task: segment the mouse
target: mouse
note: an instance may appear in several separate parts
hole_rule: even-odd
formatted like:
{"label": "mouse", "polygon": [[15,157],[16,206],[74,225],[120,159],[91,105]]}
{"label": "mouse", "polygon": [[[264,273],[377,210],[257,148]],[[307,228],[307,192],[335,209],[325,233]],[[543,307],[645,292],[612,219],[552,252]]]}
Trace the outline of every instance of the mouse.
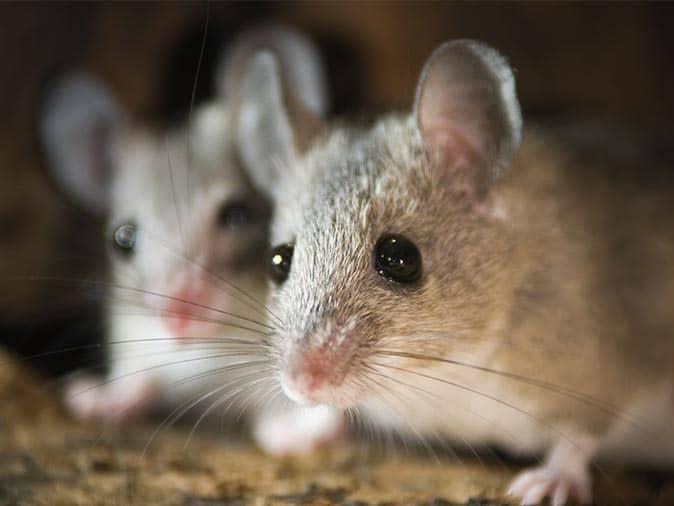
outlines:
{"label": "mouse", "polygon": [[[258,444],[271,454],[305,453],[341,432],[341,413],[323,408],[299,408],[274,401],[267,349],[268,333],[278,324],[263,302],[267,284],[264,266],[269,205],[240,168],[235,149],[230,108],[222,84],[228,67],[220,63],[214,85],[217,97],[193,110],[185,124],[163,129],[132,119],[105,85],[89,74],[74,71],[55,82],[46,95],[39,128],[47,159],[57,182],[80,206],[104,216],[109,275],[103,283],[82,281],[86,287],[105,288],[105,349],[109,358],[107,377],[80,375],[67,382],[63,395],[67,408],[78,418],[118,424],[132,421],[158,407],[174,408],[166,423],[191,410],[202,413],[199,422],[210,413],[249,411],[253,435]],[[283,47],[303,55],[293,60],[315,63],[302,69],[315,84],[324,79],[316,51],[309,39],[286,27],[262,25],[241,34],[223,52],[223,61],[236,61],[250,51],[248,42],[264,40],[267,47],[283,40]],[[327,92],[318,84],[307,97],[306,106],[318,114],[327,107]],[[283,439],[276,435],[286,426]]]}
{"label": "mouse", "polygon": [[592,501],[592,467],[605,460],[670,467],[674,464],[673,384],[674,344],[674,178],[669,168],[628,171],[585,165],[567,155],[544,129],[524,128],[512,67],[498,51],[479,41],[462,39],[443,43],[430,55],[420,74],[411,110],[380,115],[368,121],[321,118],[303,106],[298,91],[284,80],[284,64],[273,51],[259,51],[244,64],[231,88],[237,114],[237,144],[245,169],[271,201],[268,305],[284,324],[269,337],[279,384],[287,397],[301,406],[326,405],[366,420],[369,425],[410,438],[501,448],[512,455],[534,459],[539,464],[522,471],[504,492],[523,505]]}

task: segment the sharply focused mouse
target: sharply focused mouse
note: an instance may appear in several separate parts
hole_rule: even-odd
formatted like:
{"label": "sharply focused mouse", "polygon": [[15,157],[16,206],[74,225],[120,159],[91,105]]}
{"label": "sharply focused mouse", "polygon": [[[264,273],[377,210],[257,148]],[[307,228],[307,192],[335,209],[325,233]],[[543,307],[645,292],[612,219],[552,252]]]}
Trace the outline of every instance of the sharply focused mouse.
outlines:
{"label": "sharply focused mouse", "polygon": [[[107,218],[106,241],[109,253],[110,275],[106,283],[88,283],[108,287],[106,313],[109,372],[106,378],[86,377],[72,380],[65,390],[65,402],[76,416],[113,422],[129,419],[160,403],[185,411],[200,413],[229,411],[236,414],[244,408],[254,413],[253,431],[259,444],[272,453],[298,453],[340,433],[341,415],[328,409],[288,409],[274,400],[267,350],[268,335],[279,323],[264,305],[265,284],[264,263],[269,204],[253,189],[235,156],[232,117],[222,86],[226,69],[222,64],[217,79],[218,97],[197,109],[183,126],[163,131],[132,122],[112,94],[99,82],[85,73],[71,74],[57,82],[46,97],[40,131],[47,157],[59,183],[84,206],[104,212]],[[292,60],[316,62],[301,71],[315,83],[323,81],[322,70],[313,45],[301,35],[283,27],[264,27],[241,36],[226,53],[228,61],[245,57],[251,38],[271,46],[281,40],[291,54],[301,54]],[[316,86],[306,98],[305,106],[319,115],[328,105],[323,86]]]}
{"label": "sharply focused mouse", "polygon": [[284,64],[271,52],[259,52],[245,64],[232,88],[237,97],[239,150],[247,170],[273,200],[268,267],[271,278],[270,309],[283,323],[269,339],[280,384],[287,397],[303,405],[324,404],[356,413],[382,429],[422,438],[501,446],[516,454],[545,458],[542,464],[517,476],[508,491],[524,504],[536,504],[549,497],[553,505],[591,501],[591,462],[602,458],[666,465],[674,464],[673,381],[674,343],[674,175],[648,166],[649,175],[576,164],[543,133],[523,130],[512,69],[497,51],[479,42],[461,39],[441,45],[430,57],[421,73],[411,114],[388,114],[367,125],[327,122],[301,105],[301,95],[284,78]]}

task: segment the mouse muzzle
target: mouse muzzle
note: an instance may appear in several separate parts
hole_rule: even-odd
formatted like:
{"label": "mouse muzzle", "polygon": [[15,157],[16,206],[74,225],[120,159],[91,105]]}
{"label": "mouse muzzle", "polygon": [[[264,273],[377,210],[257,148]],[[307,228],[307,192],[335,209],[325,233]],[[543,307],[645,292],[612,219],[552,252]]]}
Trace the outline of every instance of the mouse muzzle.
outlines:
{"label": "mouse muzzle", "polygon": [[292,401],[305,405],[325,404],[343,408],[353,405],[359,396],[359,389],[352,379],[357,371],[357,354],[358,346],[352,329],[348,326],[336,326],[332,329],[321,332],[314,332],[305,338],[293,342],[285,355],[281,369],[281,385],[284,392]]}

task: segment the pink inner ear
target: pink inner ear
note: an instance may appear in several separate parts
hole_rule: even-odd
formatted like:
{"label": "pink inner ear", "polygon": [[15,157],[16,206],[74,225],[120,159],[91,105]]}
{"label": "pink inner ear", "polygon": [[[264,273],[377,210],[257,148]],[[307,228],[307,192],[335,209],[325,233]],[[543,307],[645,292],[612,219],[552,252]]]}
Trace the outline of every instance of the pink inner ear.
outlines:
{"label": "pink inner ear", "polygon": [[432,54],[423,71],[416,93],[415,110],[418,127],[430,154],[444,162],[448,170],[462,170],[468,184],[479,193],[484,192],[510,160],[519,142],[521,125],[521,118],[514,90],[514,80],[510,69],[504,59],[494,50],[476,41],[460,40],[442,45]]}
{"label": "pink inner ear", "polygon": [[429,121],[422,125],[422,134],[428,147],[434,156],[440,157],[442,161],[452,165],[454,168],[464,168],[479,161],[479,139],[471,139],[467,132],[453,125],[453,123],[445,120],[438,119],[434,121]]}
{"label": "pink inner ear", "polygon": [[458,60],[450,56],[446,58],[436,58],[422,79],[417,98],[417,120],[427,146],[434,156],[439,156],[444,161],[454,167],[465,167],[470,164],[478,164],[485,155],[485,137],[489,132],[489,125],[484,124],[483,116],[490,97],[489,86],[485,86],[484,80],[475,67],[475,61]]}

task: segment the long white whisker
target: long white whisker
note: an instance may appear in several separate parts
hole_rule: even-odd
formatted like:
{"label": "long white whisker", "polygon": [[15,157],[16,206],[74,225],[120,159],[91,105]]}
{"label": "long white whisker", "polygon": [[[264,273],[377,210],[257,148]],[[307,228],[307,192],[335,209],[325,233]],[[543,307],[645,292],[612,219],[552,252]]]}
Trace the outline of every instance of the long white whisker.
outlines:
{"label": "long white whisker", "polygon": [[253,388],[259,383],[269,379],[267,375],[268,369],[258,371],[258,375],[262,374],[266,375],[252,381],[248,382],[242,386],[231,392],[227,392],[224,396],[217,399],[203,412],[195,422],[187,437],[184,447],[186,449],[192,439],[197,428],[209,413],[214,409],[221,405],[229,399],[235,399],[240,393]]}
{"label": "long white whisker", "polygon": [[454,382],[443,378],[439,378],[416,371],[385,364],[378,363],[374,363],[375,365],[422,377],[430,380],[439,382],[455,388],[469,392],[502,405],[510,409],[523,415],[549,430],[576,448],[579,446],[574,442],[565,434],[555,427],[525,410],[494,396],[471,387]]}
{"label": "long white whisker", "polygon": [[208,392],[189,399],[178,406],[166,417],[153,433],[147,443],[141,455],[142,460],[145,456],[147,451],[157,436],[168,424],[172,424],[180,418],[193,407],[208,398],[228,388],[249,376],[253,376],[259,374],[259,371],[255,371],[246,375],[242,375]]}
{"label": "long white whisker", "polygon": [[387,356],[394,356],[413,359],[437,362],[475,370],[507,378],[519,382],[552,392],[558,395],[570,398],[587,405],[616,418],[627,422],[645,432],[649,433],[653,432],[637,420],[634,420],[621,411],[619,407],[607,402],[568,388],[548,382],[505,371],[498,370],[476,364],[450,359],[406,352],[401,352],[393,350],[376,350],[375,353]]}
{"label": "long white whisker", "polygon": [[230,356],[227,354],[215,354],[217,355],[212,355],[196,357],[154,365],[146,368],[136,370],[126,373],[104,380],[97,384],[86,388],[75,393],[72,397],[81,395],[96,388],[99,388],[112,383],[132,376],[175,365],[206,360],[211,360],[217,358]]}

